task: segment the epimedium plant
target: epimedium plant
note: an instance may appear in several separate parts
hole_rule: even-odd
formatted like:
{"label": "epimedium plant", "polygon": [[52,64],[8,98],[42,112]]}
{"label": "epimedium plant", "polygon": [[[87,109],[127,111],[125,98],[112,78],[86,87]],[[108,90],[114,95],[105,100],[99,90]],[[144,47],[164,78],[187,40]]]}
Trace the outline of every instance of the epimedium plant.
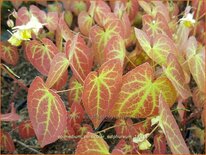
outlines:
{"label": "epimedium plant", "polygon": [[[48,8],[47,12],[32,4],[29,8],[23,6],[19,8],[17,2],[14,2],[18,10],[11,13],[15,20],[9,19],[7,23],[11,28],[11,36],[7,41],[1,42],[1,58],[6,64],[17,65],[19,57],[18,49],[22,49],[26,59],[43,76],[36,76],[28,88],[20,81],[15,78],[16,76],[8,66],[2,63],[1,68],[5,71],[24,89],[28,92],[27,99],[28,118],[21,122],[18,126],[19,135],[24,139],[36,136],[39,145],[43,147],[58,140],[73,140],[77,145],[75,150],[76,154],[88,153],[105,154],[115,153],[119,154],[136,153],[167,153],[167,143],[172,153],[177,154],[190,154],[189,149],[174,115],[170,109],[177,101],[179,109],[180,121],[186,125],[187,121],[185,108],[185,102],[188,98],[192,98],[195,105],[202,113],[203,124],[205,124],[206,107],[205,68],[205,44],[204,39],[205,33],[203,28],[205,11],[205,2],[193,0],[190,7],[188,3],[184,11],[180,12],[178,3],[167,1],[110,0],[112,1],[74,0],[76,1],[61,1],[62,6],[56,3],[47,6],[45,2],[38,2]],[[101,133],[114,128],[119,141],[111,152]],[[1,130],[1,146],[9,152],[14,152],[15,147],[9,132]],[[10,114],[1,114],[1,121],[18,121],[21,117],[16,113],[13,102]],[[108,122],[112,122],[113,126],[100,130],[101,125]],[[68,101],[62,100],[61,93],[68,93]],[[68,89],[63,90],[69,78]],[[191,82],[195,82],[195,86],[191,86]]]}

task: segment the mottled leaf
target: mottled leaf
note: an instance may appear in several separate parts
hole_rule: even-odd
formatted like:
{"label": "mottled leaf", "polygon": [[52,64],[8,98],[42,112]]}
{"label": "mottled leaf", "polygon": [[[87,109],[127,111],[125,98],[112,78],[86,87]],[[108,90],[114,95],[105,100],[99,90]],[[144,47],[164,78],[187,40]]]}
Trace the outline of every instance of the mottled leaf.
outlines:
{"label": "mottled leaf", "polygon": [[104,140],[104,139],[97,135],[93,133],[88,132],[78,143],[77,148],[75,154],[110,154],[109,151],[109,146],[107,144]]}
{"label": "mottled leaf", "polygon": [[46,38],[43,38],[42,40],[41,38],[41,42],[37,40],[33,40],[29,42],[26,48],[26,53],[27,57],[30,62],[40,73],[44,75],[48,75],[48,74],[53,57],[58,53],[58,49],[57,48],[52,41]]}
{"label": "mottled leaf", "polygon": [[51,88],[64,74],[68,68],[70,62],[69,61],[66,57],[65,53],[57,53],[59,54],[55,55],[51,62],[51,66],[49,71],[47,81],[46,79],[46,84],[47,88]]}
{"label": "mottled leaf", "polygon": [[89,116],[93,123],[95,128],[97,128],[104,118],[109,115],[108,111],[111,109],[112,105],[116,99],[117,96],[120,89],[121,84],[121,80],[122,70],[121,65],[119,61],[112,60],[105,63],[101,66],[98,72],[94,72],[96,71],[90,73],[85,80],[84,84],[83,97],[82,96],[83,103],[85,110]]}
{"label": "mottled leaf", "polygon": [[55,141],[62,135],[66,126],[67,113],[63,102],[58,94],[57,94],[52,90],[47,88],[44,83],[42,79],[40,77],[36,77],[32,83],[31,84],[28,93],[27,102],[28,100],[28,110],[30,119],[36,135],[39,142],[41,146],[42,147]]}
{"label": "mottled leaf", "polygon": [[163,130],[163,134],[164,133],[168,144],[173,154],[190,154],[189,150],[184,140],[177,124],[170,110],[168,105],[164,100],[161,94],[159,97],[159,109],[160,121],[159,121],[161,129]]}

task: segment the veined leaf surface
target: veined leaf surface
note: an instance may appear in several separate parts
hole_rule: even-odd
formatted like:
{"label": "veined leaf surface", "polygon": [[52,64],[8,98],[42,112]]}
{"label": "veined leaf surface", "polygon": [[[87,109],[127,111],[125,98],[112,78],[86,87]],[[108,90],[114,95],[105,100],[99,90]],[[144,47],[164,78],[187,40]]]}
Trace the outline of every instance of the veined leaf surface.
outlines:
{"label": "veined leaf surface", "polygon": [[108,112],[111,108],[114,102],[115,101],[120,89],[122,80],[121,81],[122,75],[122,69],[121,65],[119,61],[112,60],[105,63],[101,66],[98,72],[91,72],[87,77],[85,80],[84,84],[83,97],[82,96],[83,103],[85,110],[89,116],[93,123],[95,128],[97,128],[104,118],[109,114]]}
{"label": "veined leaf surface", "polygon": [[11,103],[11,112],[10,113],[2,114],[1,115],[0,121],[17,121],[21,118],[20,117],[16,112],[14,105],[14,103]]}
{"label": "veined leaf surface", "polygon": [[63,72],[63,74],[60,78],[52,87],[52,89],[59,90],[61,90],[63,86],[64,87],[66,85],[68,77],[68,71],[66,70],[64,74]]}
{"label": "veined leaf surface", "polygon": [[28,120],[21,122],[21,123],[18,128],[19,134],[21,138],[26,139],[30,138],[35,136],[35,133],[30,120]]}
{"label": "veined leaf surface", "polygon": [[72,77],[69,81],[69,89],[70,89],[72,90],[68,91],[68,98],[69,104],[72,104],[73,102],[80,103],[82,96],[83,91],[83,87],[81,83],[78,82],[75,78],[76,77]]}
{"label": "veined leaf surface", "polygon": [[165,73],[168,78],[172,83],[177,91],[181,96],[183,99],[187,99],[187,98],[192,95],[191,94],[189,86],[186,84],[185,80],[184,73],[178,61],[174,55],[173,54],[169,54],[171,55],[168,55],[167,62],[167,67],[164,72],[165,72]]}
{"label": "veined leaf surface", "polygon": [[13,46],[7,42],[2,42],[0,43],[1,47],[0,48],[1,48],[0,52],[0,56],[2,60],[3,60],[7,63],[12,65],[16,65],[19,59],[19,56],[17,47]]}
{"label": "veined leaf surface", "polygon": [[156,135],[155,133],[154,140],[154,144],[155,148],[153,152],[155,154],[166,154],[166,139],[164,134],[162,133],[157,133]]}
{"label": "veined leaf surface", "polygon": [[109,148],[108,144],[104,141],[104,139],[97,135],[93,133],[88,132],[78,143],[77,148],[75,154],[110,154],[109,152]]}
{"label": "veined leaf surface", "polygon": [[46,18],[44,20],[46,24],[45,26],[49,29],[48,30],[52,32],[56,30],[58,26],[58,22],[59,18],[58,16],[58,12],[48,12],[46,16],[45,15]]}
{"label": "veined leaf surface", "polygon": [[105,60],[104,49],[105,49],[107,44],[112,37],[116,35],[119,35],[123,33],[121,27],[121,26],[116,25],[116,21],[114,21],[109,23],[108,22],[107,28],[104,29],[98,26],[93,26],[90,31],[90,37],[92,41],[92,47],[94,51],[95,51],[94,56],[96,63],[100,64],[100,65],[105,62]]}
{"label": "veined leaf surface", "polygon": [[[171,53],[175,54],[177,53],[177,49],[174,43],[171,39],[166,36],[162,34],[159,34],[155,36],[153,40],[149,37],[145,32],[139,29],[135,28],[135,31],[136,37],[140,44],[142,48],[152,60],[161,65],[166,64],[167,64],[167,56]],[[152,40],[153,41],[153,45],[152,42]]]}
{"label": "veined leaf surface", "polygon": [[176,92],[173,86],[170,82],[166,77],[160,77],[153,81],[154,79],[154,75],[153,70],[149,63],[145,63],[141,65],[132,70],[125,75],[123,77],[122,83],[122,87],[117,101],[116,101],[112,110],[112,115],[115,117],[132,117],[145,118],[149,116],[156,115],[158,112],[158,97],[160,92],[162,91],[164,97],[170,106],[175,102],[176,98]]}
{"label": "veined leaf surface", "polygon": [[72,41],[67,41],[66,46],[66,54],[67,56],[70,61],[70,65],[75,77],[81,82],[83,82],[91,70],[92,66],[93,58],[92,59],[92,54],[90,51],[90,50],[83,39],[78,33],[73,39]]}
{"label": "veined leaf surface", "polygon": [[9,133],[7,132],[5,132],[1,130],[0,133],[0,144],[1,148],[2,148],[11,153],[13,153],[15,151],[15,147],[12,139]]}
{"label": "veined leaf surface", "polygon": [[26,49],[26,54],[28,59],[31,63],[38,71],[44,75],[48,75],[48,74],[53,57],[58,53],[58,49],[57,48],[52,41],[46,38],[44,38],[43,37],[42,42],[35,40],[30,41],[27,46]]}
{"label": "veined leaf surface", "polygon": [[173,154],[190,154],[188,147],[186,145],[181,133],[177,124],[170,110],[168,105],[164,100],[161,94],[159,97],[159,110],[160,120],[159,122],[164,134],[165,134],[166,138],[166,139],[171,150]]}
{"label": "veined leaf surface", "polygon": [[46,84],[47,88],[50,88],[61,78],[68,68],[70,62],[69,61],[66,57],[65,53],[57,53],[59,54],[55,55],[51,62],[51,66],[49,71],[47,81],[46,79]]}
{"label": "veined leaf surface", "polygon": [[57,94],[52,90],[47,88],[44,83],[42,79],[40,77],[36,77],[30,86],[28,93],[28,110],[30,119],[36,135],[39,142],[41,146],[42,147],[55,141],[63,134],[64,130],[66,127],[67,112],[63,102],[58,94]]}
{"label": "veined leaf surface", "polygon": [[115,36],[111,38],[107,45],[105,49],[105,55],[106,61],[113,60],[113,59],[118,60],[120,61],[122,66],[123,66],[124,62],[125,54],[126,54],[126,50],[123,38],[120,36]]}

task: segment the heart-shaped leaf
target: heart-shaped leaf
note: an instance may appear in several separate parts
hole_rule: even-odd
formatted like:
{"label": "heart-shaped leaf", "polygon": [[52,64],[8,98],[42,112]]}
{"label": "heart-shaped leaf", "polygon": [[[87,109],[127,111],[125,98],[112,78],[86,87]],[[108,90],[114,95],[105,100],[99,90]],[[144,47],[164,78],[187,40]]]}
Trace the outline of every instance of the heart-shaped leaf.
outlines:
{"label": "heart-shaped leaf", "polygon": [[16,65],[19,59],[19,57],[18,50],[16,46],[13,46],[7,42],[1,42],[0,45],[0,49],[1,47],[0,53],[1,59],[7,63],[12,65]]}
{"label": "heart-shaped leaf", "polygon": [[79,28],[81,33],[87,36],[89,36],[89,32],[94,22],[93,19],[87,12],[84,11],[80,13],[78,17],[78,22]]}
{"label": "heart-shaped leaf", "polygon": [[67,41],[66,46],[66,54],[68,58],[70,61],[70,65],[75,77],[79,80],[77,81],[83,82],[91,70],[92,66],[92,62],[93,60],[92,55],[89,48],[87,46],[85,42],[82,37],[78,34],[72,39],[74,40],[70,41]]}
{"label": "heart-shaped leaf", "polygon": [[75,154],[109,154],[109,147],[107,143],[105,142],[103,138],[93,133],[88,132],[78,143],[77,148]]}
{"label": "heart-shaped leaf", "polygon": [[152,16],[148,15],[147,14],[142,17],[143,21],[143,29],[147,34],[147,35],[152,37],[152,39],[153,37],[154,39],[157,34],[164,34],[170,36],[168,37],[172,37],[172,35],[170,31],[169,27],[166,20],[162,14],[158,13],[157,14],[154,19]]}
{"label": "heart-shaped leaf", "polygon": [[65,53],[59,53],[55,55],[51,62],[51,66],[49,71],[47,81],[46,79],[46,84],[47,88],[51,88],[57,81],[61,79],[61,78],[64,74],[68,68],[70,62],[69,61],[66,57]]}
{"label": "heart-shaped leaf", "polygon": [[28,120],[21,122],[21,123],[18,127],[19,134],[21,138],[26,139],[30,138],[35,136],[35,133],[30,120]]}
{"label": "heart-shaped leaf", "polygon": [[159,123],[162,130],[166,137],[166,139],[171,150],[173,154],[190,154],[189,150],[184,140],[177,124],[172,114],[168,105],[164,100],[161,94],[159,97],[159,111],[160,119]]}
{"label": "heart-shaped leaf", "polygon": [[0,144],[1,148],[2,148],[7,151],[11,153],[13,153],[15,151],[15,147],[12,139],[9,133],[7,132],[5,132],[1,130],[0,133]]}
{"label": "heart-shaped leaf", "polygon": [[67,112],[63,102],[58,94],[57,94],[52,90],[47,88],[44,83],[42,79],[40,77],[36,77],[31,84],[29,89],[28,92],[28,99],[27,97],[28,105],[28,110],[30,119],[36,135],[39,142],[41,146],[42,147],[55,141],[63,134],[65,127],[66,129],[67,117]]}
{"label": "heart-shaped leaf", "polygon": [[154,115],[158,113],[158,101],[159,93],[162,91],[164,97],[167,101],[170,106],[175,102],[176,98],[176,92],[173,86],[169,80],[165,77],[161,77],[157,78],[154,82],[154,75],[153,70],[149,63],[145,63],[141,65],[132,70],[125,75],[123,76],[122,85],[122,86],[117,102],[116,101],[112,110],[112,115],[115,117],[132,117],[145,118]]}
{"label": "heart-shaped leaf", "polygon": [[135,31],[136,37],[140,44],[142,48],[152,60],[161,65],[165,64],[166,66],[167,62],[167,56],[171,53],[175,54],[177,53],[177,49],[174,43],[171,39],[166,36],[162,34],[159,34],[157,35],[152,39],[143,31],[139,29],[135,28]]}
{"label": "heart-shaped leaf", "polygon": [[111,108],[117,96],[121,86],[122,67],[119,61],[112,60],[105,63],[101,66],[98,72],[91,72],[87,77],[85,80],[84,84],[83,97],[82,96],[83,103],[85,110],[89,116],[93,123],[95,128],[97,128],[104,118],[109,114],[108,112]]}
{"label": "heart-shaped leaf", "polygon": [[72,77],[69,82],[69,85],[70,91],[68,91],[68,98],[69,104],[72,104],[73,102],[80,103],[82,96],[83,91],[83,87],[81,83],[80,83],[73,77]]}
{"label": "heart-shaped leaf", "polygon": [[29,42],[26,48],[26,54],[28,59],[31,63],[40,73],[44,75],[48,75],[48,74],[53,57],[58,53],[58,49],[57,48],[52,41],[46,38],[44,38],[40,41],[43,41],[41,42],[37,40],[33,40]]}
{"label": "heart-shaped leaf", "polygon": [[181,96],[183,99],[187,99],[187,98],[192,95],[191,94],[189,86],[186,84],[185,80],[184,73],[181,66],[176,58],[173,54],[169,54],[167,60],[167,67],[164,71],[169,80],[171,81],[177,91]]}
{"label": "heart-shaped leaf", "polygon": [[107,45],[105,49],[105,55],[106,61],[113,60],[113,59],[118,60],[120,61],[122,66],[123,66],[124,62],[125,54],[126,54],[126,50],[125,46],[124,41],[121,36],[115,36],[111,38]]}
{"label": "heart-shaped leaf", "polygon": [[58,16],[58,12],[48,12],[45,19],[44,18],[46,25],[45,26],[47,27],[49,31],[55,31],[56,30],[58,26],[58,22],[59,18]]}

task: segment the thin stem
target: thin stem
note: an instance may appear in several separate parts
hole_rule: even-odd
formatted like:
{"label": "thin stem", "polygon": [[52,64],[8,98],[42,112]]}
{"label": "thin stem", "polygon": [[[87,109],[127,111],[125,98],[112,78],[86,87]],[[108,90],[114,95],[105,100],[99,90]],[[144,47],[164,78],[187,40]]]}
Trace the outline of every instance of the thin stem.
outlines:
{"label": "thin stem", "polygon": [[14,143],[15,142],[30,150],[38,154],[44,154],[38,151],[33,148],[30,147],[32,146],[27,145],[20,141],[16,139],[14,139]]}
{"label": "thin stem", "polygon": [[81,81],[82,85],[84,82],[84,81],[76,70],[72,63],[71,62],[70,66],[73,67],[74,70]]}
{"label": "thin stem", "polygon": [[69,89],[66,90],[56,91],[56,93],[62,93],[74,90],[82,88],[84,86],[81,86],[81,87]]}
{"label": "thin stem", "polygon": [[195,24],[193,35],[195,36],[196,35],[197,23],[198,18],[200,10],[201,4],[202,4],[202,0],[200,0],[198,4],[198,6],[195,19],[196,23]]}
{"label": "thin stem", "polygon": [[15,76],[7,70],[4,66],[5,65],[0,64],[0,67],[12,78],[15,82],[19,84],[19,86],[23,88],[24,89],[26,89],[24,90],[28,92],[28,87],[23,83],[15,78]]}

